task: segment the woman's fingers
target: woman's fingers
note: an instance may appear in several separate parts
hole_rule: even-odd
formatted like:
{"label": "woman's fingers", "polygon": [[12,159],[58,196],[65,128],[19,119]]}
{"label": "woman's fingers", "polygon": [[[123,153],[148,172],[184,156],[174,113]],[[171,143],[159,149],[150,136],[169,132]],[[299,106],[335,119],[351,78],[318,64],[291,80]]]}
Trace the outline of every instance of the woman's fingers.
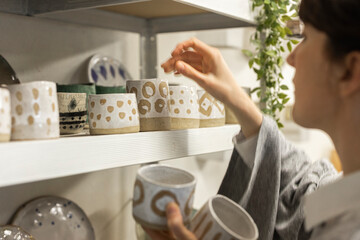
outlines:
{"label": "woman's fingers", "polygon": [[202,61],[203,57],[197,53],[196,52],[188,51],[187,51],[178,56],[173,57],[169,59],[161,65],[161,66],[167,74],[168,73],[174,71],[176,62],[180,60],[185,62],[191,65],[195,68],[199,70],[200,69],[199,66],[202,66]]}
{"label": "woman's fingers", "polygon": [[179,44],[176,47],[173,51],[171,55],[174,57],[179,55],[184,51],[188,50],[189,48],[193,48],[193,49],[201,54],[206,57],[208,57],[212,55],[212,47],[209,46],[199,40],[195,38],[192,38]]}
{"label": "woman's fingers", "polygon": [[205,74],[197,70],[190,65],[182,61],[177,61],[176,63],[175,70],[179,73],[197,82],[200,86],[204,86],[209,80],[209,77]]}
{"label": "woman's fingers", "polygon": [[166,213],[168,221],[168,225],[169,229],[174,235],[177,240],[196,240],[196,239],[195,235],[191,232],[184,226],[182,216],[179,208],[177,204],[176,204],[172,202],[167,205]]}

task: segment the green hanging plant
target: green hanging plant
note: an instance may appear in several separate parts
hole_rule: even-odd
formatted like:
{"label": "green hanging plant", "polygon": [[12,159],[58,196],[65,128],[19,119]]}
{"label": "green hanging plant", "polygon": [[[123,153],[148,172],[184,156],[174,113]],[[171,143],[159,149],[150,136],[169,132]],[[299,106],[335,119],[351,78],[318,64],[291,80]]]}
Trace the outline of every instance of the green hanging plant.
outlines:
{"label": "green hanging plant", "polygon": [[288,35],[292,35],[292,31],[286,26],[286,22],[290,21],[295,17],[297,17],[298,3],[299,0],[253,0],[252,6],[252,10],[257,12],[256,20],[257,24],[256,31],[250,38],[251,43],[255,45],[255,51],[243,50],[244,54],[249,57],[249,67],[255,72],[260,83],[260,87],[252,89],[252,93],[256,93],[260,100],[260,107],[263,112],[273,117],[277,122],[279,128],[283,127],[278,115],[284,108],[285,104],[290,100],[286,92],[289,89],[287,85],[282,84],[283,77],[281,68],[285,60],[280,54],[286,51],[284,45],[290,51],[298,41],[293,39],[289,39]]}

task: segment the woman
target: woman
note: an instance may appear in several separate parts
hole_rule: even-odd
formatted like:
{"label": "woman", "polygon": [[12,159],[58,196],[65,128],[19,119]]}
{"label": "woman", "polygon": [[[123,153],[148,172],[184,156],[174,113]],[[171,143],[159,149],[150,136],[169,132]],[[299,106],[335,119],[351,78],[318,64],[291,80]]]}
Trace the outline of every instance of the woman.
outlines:
{"label": "woman", "polygon": [[[198,84],[231,108],[237,117],[242,128],[241,132],[234,140],[235,148],[227,171],[219,190],[219,193],[227,196],[240,204],[250,213],[258,226],[261,239],[360,239],[360,189],[358,185],[360,181],[360,15],[360,0],[303,0],[300,7],[300,17],[305,24],[304,39],[286,60],[297,70],[293,80],[295,87],[295,101],[293,116],[295,122],[304,127],[322,129],[331,137],[342,161],[344,177],[333,182],[338,177],[332,165],[326,160],[311,162],[306,155],[287,142],[277,128],[275,122],[261,113],[237,84],[218,50],[208,46],[195,38],[179,44],[172,53],[172,57],[162,65],[166,73],[174,71],[195,80]],[[167,208],[168,225],[173,238],[184,240],[195,240],[195,236],[183,226],[180,212],[176,204],[170,203]],[[170,239],[162,233],[147,230],[153,239]],[[321,185],[328,185],[317,190]]]}

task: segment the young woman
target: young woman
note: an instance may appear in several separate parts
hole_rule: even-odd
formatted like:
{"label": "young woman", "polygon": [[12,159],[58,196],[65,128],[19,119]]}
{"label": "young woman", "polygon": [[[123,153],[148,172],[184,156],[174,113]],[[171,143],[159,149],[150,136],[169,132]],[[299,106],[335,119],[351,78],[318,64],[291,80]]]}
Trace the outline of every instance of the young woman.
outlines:
{"label": "young woman", "polygon": [[[195,38],[181,43],[174,50],[171,58],[162,65],[166,72],[177,72],[192,79],[214,96],[229,106],[235,113],[242,128],[240,134],[234,138],[235,148],[227,171],[219,190],[219,193],[227,196],[240,204],[251,214],[258,227],[260,239],[360,239],[360,136],[360,0],[302,0],[300,8],[300,17],[305,24],[304,39],[290,55],[286,61],[297,70],[293,80],[295,87],[295,103],[293,111],[293,119],[303,127],[320,129],[326,132],[332,139],[341,159],[344,176],[340,178],[328,160],[310,161],[306,155],[287,142],[278,130],[275,122],[268,117],[263,116],[247,95],[237,84],[218,50],[208,46]],[[166,239],[195,240],[195,236],[183,226],[180,212],[176,204],[170,203],[167,208],[168,225],[171,231],[170,235],[147,230],[153,239]]]}

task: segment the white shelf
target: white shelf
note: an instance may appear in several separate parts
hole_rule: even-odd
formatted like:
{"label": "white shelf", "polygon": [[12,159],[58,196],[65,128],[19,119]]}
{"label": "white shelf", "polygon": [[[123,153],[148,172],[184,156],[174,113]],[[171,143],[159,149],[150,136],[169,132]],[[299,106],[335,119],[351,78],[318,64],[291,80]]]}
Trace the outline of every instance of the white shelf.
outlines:
{"label": "white shelf", "polygon": [[182,130],[174,131],[144,132],[139,133],[116,135],[89,136],[73,137],[65,137],[54,140],[30,141],[4,143],[0,144],[0,162],[1,166],[0,177],[0,187],[2,187],[31,182],[62,177],[118,167],[121,167],[195,155],[229,150],[233,148],[232,138],[241,128],[237,125],[228,125],[221,127]]}

